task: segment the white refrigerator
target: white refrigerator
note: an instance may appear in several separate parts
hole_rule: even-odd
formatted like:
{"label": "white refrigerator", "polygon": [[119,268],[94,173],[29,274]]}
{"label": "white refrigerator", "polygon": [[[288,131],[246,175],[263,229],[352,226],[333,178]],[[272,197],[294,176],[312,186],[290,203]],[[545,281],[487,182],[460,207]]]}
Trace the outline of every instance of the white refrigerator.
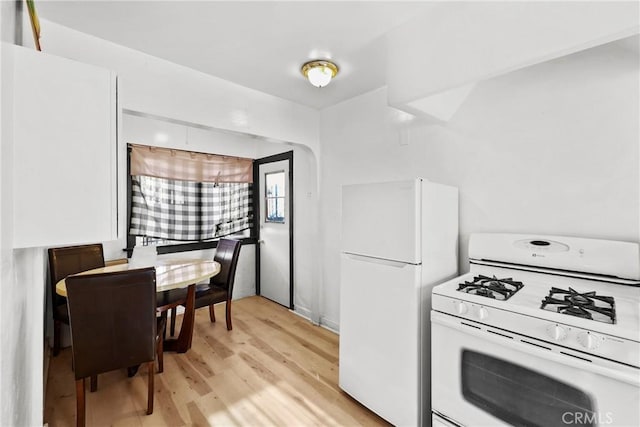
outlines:
{"label": "white refrigerator", "polygon": [[341,256],[339,386],[348,394],[389,422],[397,426],[429,425],[431,420],[430,393],[430,308],[431,290],[434,285],[457,276],[458,232],[458,190],[454,187],[433,183],[423,179],[404,181],[342,186],[342,251]]}

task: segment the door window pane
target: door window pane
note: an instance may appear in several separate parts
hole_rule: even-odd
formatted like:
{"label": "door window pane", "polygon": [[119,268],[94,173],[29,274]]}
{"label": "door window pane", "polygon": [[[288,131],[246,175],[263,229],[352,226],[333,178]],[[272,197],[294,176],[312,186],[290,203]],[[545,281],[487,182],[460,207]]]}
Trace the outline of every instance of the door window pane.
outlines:
{"label": "door window pane", "polygon": [[266,211],[265,218],[265,222],[272,222],[285,223],[285,205],[286,201],[285,186],[285,171],[279,171],[265,174],[265,207]]}

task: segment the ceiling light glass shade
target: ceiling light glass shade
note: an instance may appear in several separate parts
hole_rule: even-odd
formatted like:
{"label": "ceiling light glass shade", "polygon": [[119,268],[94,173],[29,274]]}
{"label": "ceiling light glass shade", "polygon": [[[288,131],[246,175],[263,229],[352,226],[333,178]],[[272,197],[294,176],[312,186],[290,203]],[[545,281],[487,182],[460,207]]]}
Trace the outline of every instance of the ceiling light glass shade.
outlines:
{"label": "ceiling light glass shade", "polygon": [[323,87],[329,84],[332,78],[336,76],[338,72],[338,67],[332,62],[321,60],[306,62],[302,67],[301,72],[308,79],[310,83],[316,87]]}
{"label": "ceiling light glass shade", "polygon": [[316,67],[309,70],[307,74],[307,78],[311,84],[317,87],[322,87],[327,85],[331,81],[332,75],[332,71],[325,67]]}

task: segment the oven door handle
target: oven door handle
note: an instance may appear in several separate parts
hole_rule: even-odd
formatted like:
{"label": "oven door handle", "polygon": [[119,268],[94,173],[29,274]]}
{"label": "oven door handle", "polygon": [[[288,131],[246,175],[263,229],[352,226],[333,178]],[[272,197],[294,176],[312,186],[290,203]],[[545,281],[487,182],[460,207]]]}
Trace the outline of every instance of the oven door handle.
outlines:
{"label": "oven door handle", "polygon": [[[467,334],[479,337],[486,341],[491,341],[518,351],[531,354],[544,359],[580,369],[623,382],[627,383],[636,387],[640,387],[640,371],[639,369],[622,365],[620,370],[614,369],[596,364],[592,362],[567,355],[559,354],[554,351],[531,345],[520,342],[518,334],[509,333],[513,338],[504,337],[494,333],[487,332],[490,328],[485,325],[480,324],[470,321],[469,324],[474,323],[472,326],[464,326],[462,319],[435,311],[431,311],[431,318],[432,324],[437,324],[460,331]],[[545,345],[556,347],[555,345],[545,342]],[[433,348],[438,344],[432,343]],[[633,370],[633,372],[628,372],[628,370]]]}

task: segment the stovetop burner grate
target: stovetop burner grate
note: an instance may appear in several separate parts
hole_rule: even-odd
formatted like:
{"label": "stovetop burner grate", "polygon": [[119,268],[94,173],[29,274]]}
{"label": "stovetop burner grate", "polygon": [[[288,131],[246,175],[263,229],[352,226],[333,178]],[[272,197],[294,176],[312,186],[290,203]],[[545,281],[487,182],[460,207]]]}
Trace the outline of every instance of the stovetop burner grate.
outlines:
{"label": "stovetop burner grate", "polygon": [[558,313],[570,315],[591,320],[614,324],[616,320],[615,302],[613,297],[597,295],[594,291],[590,292],[580,293],[569,287],[568,290],[552,287],[548,295],[542,301],[541,309],[551,309],[555,308]]}
{"label": "stovetop burner grate", "polygon": [[490,277],[482,275],[478,275],[473,278],[473,281],[466,281],[458,285],[458,291],[465,292],[471,294],[503,301],[508,299],[524,286],[522,282],[516,281],[511,278],[498,279],[496,276]]}

